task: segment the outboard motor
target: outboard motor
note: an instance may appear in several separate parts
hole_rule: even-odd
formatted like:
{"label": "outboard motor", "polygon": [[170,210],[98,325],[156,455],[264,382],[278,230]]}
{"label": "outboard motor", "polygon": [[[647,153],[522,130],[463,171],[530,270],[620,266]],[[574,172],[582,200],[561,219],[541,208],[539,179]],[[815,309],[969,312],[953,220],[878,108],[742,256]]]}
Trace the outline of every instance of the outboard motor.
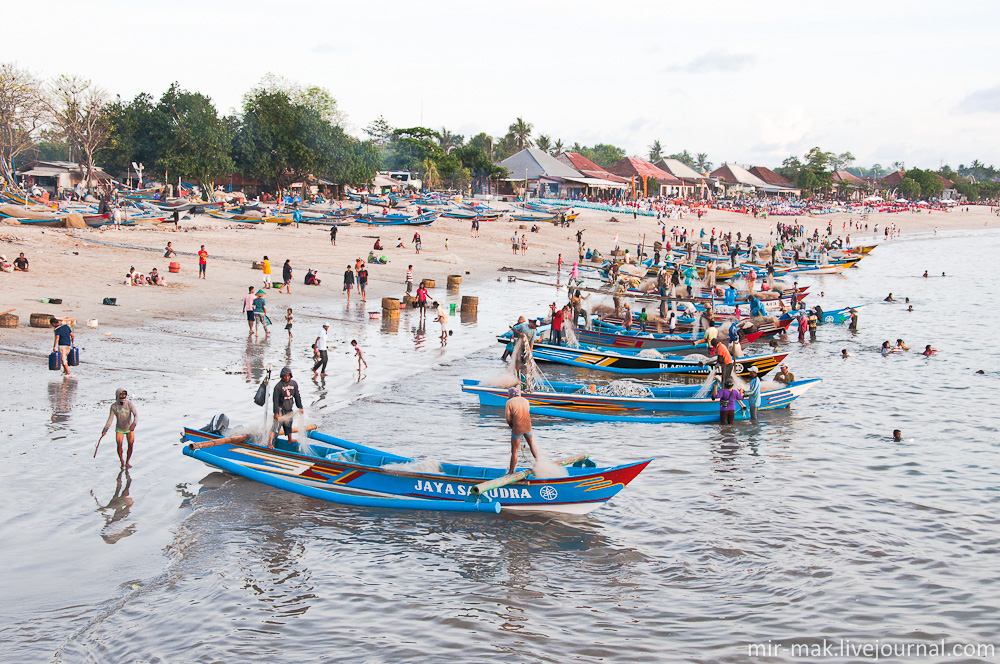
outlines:
{"label": "outboard motor", "polygon": [[230,422],[228,417],[224,414],[218,414],[212,418],[209,424],[202,428],[202,431],[221,436],[228,430]]}

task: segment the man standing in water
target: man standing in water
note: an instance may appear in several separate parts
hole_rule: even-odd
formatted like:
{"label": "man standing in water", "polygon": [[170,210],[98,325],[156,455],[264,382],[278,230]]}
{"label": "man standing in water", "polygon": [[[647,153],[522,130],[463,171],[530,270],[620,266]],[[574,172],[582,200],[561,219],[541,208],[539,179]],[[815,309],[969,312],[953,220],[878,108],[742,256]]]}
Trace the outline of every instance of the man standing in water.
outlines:
{"label": "man standing in water", "polygon": [[329,322],[324,322],[315,343],[315,348],[318,354],[318,357],[312,369],[314,375],[316,375],[318,369],[322,369],[321,375],[327,375],[326,371],[328,360],[328,334]]}
{"label": "man standing in water", "polygon": [[[132,467],[129,462],[133,451],[134,437],[134,432],[137,422],[137,410],[128,398],[127,389],[119,388],[116,392],[116,400],[111,404],[109,417],[101,434],[102,439],[114,422],[118,455],[123,469]],[[123,443],[127,439],[127,453],[123,455]]]}
{"label": "man standing in water", "polygon": [[252,334],[254,330],[254,324],[255,320],[254,311],[254,299],[255,301],[254,287],[250,286],[248,289],[248,294],[244,296],[243,305],[243,309],[245,313],[249,328],[249,332]]}
{"label": "man standing in water", "polygon": [[528,400],[523,397],[519,387],[515,386],[508,389],[508,400],[505,407],[505,419],[511,429],[511,456],[509,465],[508,474],[515,472],[518,456],[521,438],[526,440],[533,456],[537,460],[539,455],[534,445],[531,431],[530,406]]}
{"label": "man standing in water", "polygon": [[750,420],[755,423],[757,422],[757,414],[761,399],[761,383],[758,374],[758,366],[751,366],[749,369],[751,376],[746,388],[744,394],[749,410],[750,416]]}
{"label": "man standing in water", "polygon": [[273,405],[273,418],[274,422],[268,440],[268,448],[273,449],[273,439],[279,430],[283,431],[290,443],[296,442],[292,437],[292,422],[293,410],[297,406],[299,414],[304,414],[298,383],[292,379],[292,370],[288,367],[284,367],[280,373],[280,379],[274,389],[272,397]]}
{"label": "man standing in water", "polygon": [[61,365],[65,376],[71,378],[68,362],[68,357],[71,351],[74,338],[74,334],[68,324],[60,324],[60,321],[54,317],[50,317],[50,323],[54,329],[54,339],[53,352],[59,352]]}

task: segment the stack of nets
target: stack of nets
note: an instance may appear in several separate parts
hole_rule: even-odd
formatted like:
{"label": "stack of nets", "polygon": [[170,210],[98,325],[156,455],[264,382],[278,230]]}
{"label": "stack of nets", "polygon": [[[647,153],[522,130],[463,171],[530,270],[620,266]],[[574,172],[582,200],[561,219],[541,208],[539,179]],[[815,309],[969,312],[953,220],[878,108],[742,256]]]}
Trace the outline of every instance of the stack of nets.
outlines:
{"label": "stack of nets", "polygon": [[576,393],[585,393],[619,397],[652,397],[653,393],[651,389],[645,386],[637,384],[627,380],[616,380],[610,382],[606,385],[598,387],[592,391],[587,387],[582,388]]}

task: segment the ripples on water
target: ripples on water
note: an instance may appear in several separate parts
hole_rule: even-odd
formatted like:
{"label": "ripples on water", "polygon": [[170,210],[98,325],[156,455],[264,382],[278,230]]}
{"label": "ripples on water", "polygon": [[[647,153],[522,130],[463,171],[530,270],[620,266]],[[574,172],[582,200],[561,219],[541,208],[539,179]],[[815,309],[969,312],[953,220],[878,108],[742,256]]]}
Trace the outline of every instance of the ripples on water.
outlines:
{"label": "ripples on water", "polygon": [[[480,317],[461,326],[445,350],[438,347],[434,322],[422,331],[406,313],[396,330],[366,322],[363,308],[311,308],[317,319],[300,317],[291,349],[278,332],[267,344],[233,335],[240,321],[219,320],[196,328],[161,319],[147,330],[115,330],[111,340],[90,341],[80,381],[67,383],[39,372],[42,359],[7,356],[11,384],[22,385],[3,410],[6,509],[0,512],[0,535],[5,543],[0,637],[5,662],[428,661],[747,661],[747,643],[814,643],[822,640],[995,642],[998,593],[997,353],[992,346],[1000,303],[978,257],[1000,253],[1000,236],[989,232],[887,243],[848,275],[804,279],[828,310],[865,302],[859,335],[824,325],[815,344],[789,343],[796,376],[825,378],[789,411],[766,415],[758,427],[619,425],[538,419],[536,436],[551,454],[588,450],[600,463],[658,457],[625,492],[589,517],[478,516],[353,509],[327,504],[226,476],[179,455],[179,427],[202,424],[222,409],[235,421],[260,417],[249,399],[267,364],[294,366],[311,416],[334,434],[413,456],[504,465],[507,446],[502,417],[457,392],[461,378],[496,374],[500,347],[489,342],[520,311],[500,309],[499,302],[532,303],[541,312],[552,291],[520,284],[483,284]],[[114,468],[114,442],[105,438],[98,462],[90,457],[116,384],[127,383],[141,410],[135,467],[126,478]],[[322,316],[333,318],[338,332],[327,381],[308,377],[307,338]],[[345,342],[361,338],[372,367],[359,383]],[[913,351],[882,359],[877,347],[902,336]],[[915,305],[881,303],[888,290]],[[929,342],[942,353],[928,360],[917,354]],[[903,430],[904,443],[890,442],[893,428]],[[925,269],[948,278],[920,278]]]}

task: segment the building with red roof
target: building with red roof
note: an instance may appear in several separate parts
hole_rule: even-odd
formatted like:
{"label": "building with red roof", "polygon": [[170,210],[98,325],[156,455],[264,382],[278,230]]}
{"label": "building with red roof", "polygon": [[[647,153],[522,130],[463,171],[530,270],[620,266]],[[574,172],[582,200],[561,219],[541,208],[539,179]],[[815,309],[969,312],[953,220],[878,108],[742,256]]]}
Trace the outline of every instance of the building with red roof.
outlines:
{"label": "building with red roof", "polygon": [[[634,157],[627,157],[612,165],[608,170],[612,173],[631,182],[635,182],[635,190],[637,194],[645,189],[646,196],[665,196],[680,195],[682,181],[669,173],[658,168],[648,161]],[[648,183],[650,179],[657,180],[659,191],[648,191]]]}

